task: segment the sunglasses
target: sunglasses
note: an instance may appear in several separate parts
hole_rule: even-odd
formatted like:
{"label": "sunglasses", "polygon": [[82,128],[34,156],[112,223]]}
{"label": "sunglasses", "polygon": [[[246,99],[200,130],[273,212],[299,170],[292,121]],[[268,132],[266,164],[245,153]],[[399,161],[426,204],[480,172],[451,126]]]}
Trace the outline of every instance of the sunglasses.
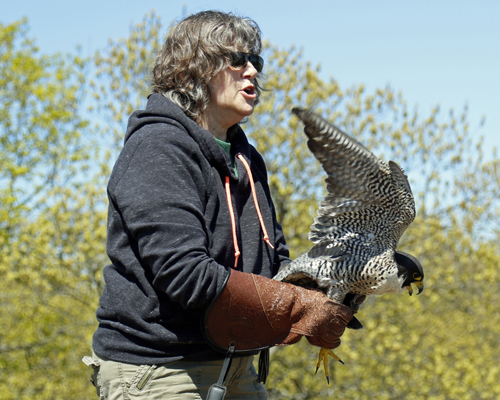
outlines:
{"label": "sunglasses", "polygon": [[235,52],[231,54],[231,66],[236,67],[243,67],[249,62],[253,63],[252,64],[259,73],[262,72],[264,66],[264,62],[263,58],[258,55],[254,54],[250,54],[242,52]]}

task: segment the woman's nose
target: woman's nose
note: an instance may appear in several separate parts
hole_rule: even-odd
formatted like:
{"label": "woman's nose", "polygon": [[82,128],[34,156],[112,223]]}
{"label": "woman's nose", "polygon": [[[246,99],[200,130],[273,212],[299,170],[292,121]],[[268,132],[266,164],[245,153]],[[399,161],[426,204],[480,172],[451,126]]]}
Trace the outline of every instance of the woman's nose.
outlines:
{"label": "woman's nose", "polygon": [[258,75],[258,71],[257,70],[249,60],[244,67],[243,70],[243,77],[250,79],[254,79]]}

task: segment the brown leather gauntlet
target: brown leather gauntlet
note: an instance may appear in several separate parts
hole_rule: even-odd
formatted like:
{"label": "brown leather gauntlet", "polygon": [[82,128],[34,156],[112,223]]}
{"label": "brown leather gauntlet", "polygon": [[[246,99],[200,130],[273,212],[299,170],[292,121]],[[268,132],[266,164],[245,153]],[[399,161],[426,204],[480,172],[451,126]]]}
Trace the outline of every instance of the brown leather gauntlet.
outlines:
{"label": "brown leather gauntlet", "polygon": [[236,351],[254,351],[277,345],[288,345],[298,342],[303,335],[314,345],[332,349],[340,346],[340,338],[353,315],[350,308],[329,300],[322,292],[272,280],[261,276],[231,270],[227,284],[206,312],[204,322],[204,328],[207,339],[214,347],[222,351],[228,349],[231,343],[236,343]]}

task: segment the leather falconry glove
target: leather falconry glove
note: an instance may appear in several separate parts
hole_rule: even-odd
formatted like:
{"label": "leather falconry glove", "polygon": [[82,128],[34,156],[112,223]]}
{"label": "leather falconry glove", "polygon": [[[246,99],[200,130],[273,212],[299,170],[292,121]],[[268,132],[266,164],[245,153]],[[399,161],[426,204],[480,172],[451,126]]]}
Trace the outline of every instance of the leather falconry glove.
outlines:
{"label": "leather falconry glove", "polygon": [[278,281],[252,274],[231,270],[226,285],[205,313],[204,326],[205,335],[210,344],[219,350],[224,352],[234,343],[236,352],[255,351],[278,345],[288,345],[298,342],[303,335],[313,345],[330,349],[340,346],[340,337],[343,333],[347,324],[354,318],[350,308],[330,300],[321,292]]}

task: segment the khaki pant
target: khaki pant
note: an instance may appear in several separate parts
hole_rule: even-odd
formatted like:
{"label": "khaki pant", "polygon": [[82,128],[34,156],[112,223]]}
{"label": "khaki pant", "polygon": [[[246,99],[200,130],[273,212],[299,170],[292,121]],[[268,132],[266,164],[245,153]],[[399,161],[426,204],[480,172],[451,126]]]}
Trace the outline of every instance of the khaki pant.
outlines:
{"label": "khaki pant", "polygon": [[[136,365],[117,362],[93,354],[93,357],[86,357],[82,360],[94,369],[92,376],[92,380],[97,390],[97,394],[101,400],[131,400],[136,399],[155,400],[180,399],[178,400],[206,399],[208,390],[211,385],[217,382],[222,368],[223,360],[202,362],[180,361],[159,365]],[[257,375],[252,363],[253,357],[234,358],[226,379],[227,393],[224,400],[239,399],[250,399],[263,400],[267,399],[267,393],[263,385],[257,382]]]}

